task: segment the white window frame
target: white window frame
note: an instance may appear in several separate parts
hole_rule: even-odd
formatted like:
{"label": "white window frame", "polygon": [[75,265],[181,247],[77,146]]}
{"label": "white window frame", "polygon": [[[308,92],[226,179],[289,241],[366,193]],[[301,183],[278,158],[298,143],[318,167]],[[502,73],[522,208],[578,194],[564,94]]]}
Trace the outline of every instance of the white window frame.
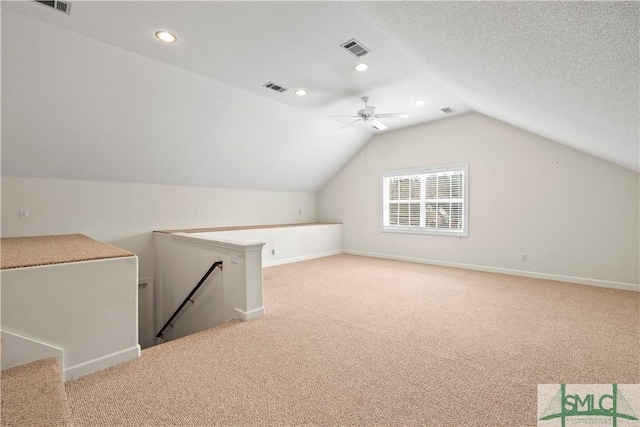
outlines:
{"label": "white window frame", "polygon": [[[469,162],[461,162],[442,165],[427,166],[414,168],[385,171],[381,172],[381,205],[380,228],[381,232],[406,233],[447,236],[468,237],[469,227]],[[426,175],[454,171],[463,171],[463,228],[454,230],[427,228],[424,224],[426,200],[426,191],[425,180]],[[421,187],[420,210],[421,226],[411,226],[389,225],[389,207],[387,178],[421,175],[422,184]]]}

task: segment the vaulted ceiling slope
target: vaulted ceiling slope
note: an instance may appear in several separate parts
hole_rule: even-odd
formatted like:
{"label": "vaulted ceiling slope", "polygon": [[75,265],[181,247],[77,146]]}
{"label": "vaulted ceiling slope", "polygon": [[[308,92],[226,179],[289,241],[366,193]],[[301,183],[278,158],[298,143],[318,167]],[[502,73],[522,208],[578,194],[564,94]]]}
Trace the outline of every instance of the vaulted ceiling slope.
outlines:
{"label": "vaulted ceiling slope", "polygon": [[[339,130],[349,119],[329,119],[329,115],[352,115],[363,106],[360,97],[369,95],[378,112],[408,112],[409,119],[389,119],[387,131],[449,117],[439,110],[451,106],[459,114],[476,111],[636,171],[640,170],[639,88],[640,4],[636,2],[78,2],[72,2],[71,14],[64,14],[32,1],[6,2],[2,3],[2,172],[11,175],[294,191],[317,191],[378,131],[360,126]],[[359,59],[339,46],[354,37],[372,52]],[[161,44],[153,35],[159,30],[171,30],[179,39],[172,45]],[[270,81],[289,89],[281,94],[262,86]],[[369,69],[361,74],[352,68],[359,62],[367,62]],[[309,93],[302,98],[293,92],[300,87]],[[413,103],[420,98],[429,101],[420,108]]]}

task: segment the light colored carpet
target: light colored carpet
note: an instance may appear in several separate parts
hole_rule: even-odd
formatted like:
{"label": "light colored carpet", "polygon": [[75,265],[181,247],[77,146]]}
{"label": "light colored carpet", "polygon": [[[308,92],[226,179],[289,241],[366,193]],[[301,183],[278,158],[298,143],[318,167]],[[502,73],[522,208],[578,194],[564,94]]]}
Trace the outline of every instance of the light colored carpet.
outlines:
{"label": "light colored carpet", "polygon": [[111,258],[135,256],[133,253],[117,247],[94,240],[82,234],[72,234],[68,235],[41,236],[27,237],[5,238],[0,239],[0,269],[8,269],[75,262]]}
{"label": "light colored carpet", "polygon": [[202,426],[223,425],[246,426],[536,426],[537,383],[640,383],[640,297],[638,293],[486,273],[345,255],[331,257],[264,269],[265,317],[248,322],[239,322],[145,350],[140,359],[67,383],[66,387],[75,425],[83,426]]}
{"label": "light colored carpet", "polygon": [[58,358],[48,358],[10,369],[2,372],[1,377],[2,400],[1,404],[0,425],[4,427],[40,427],[71,426],[71,416],[62,379],[62,369]]}

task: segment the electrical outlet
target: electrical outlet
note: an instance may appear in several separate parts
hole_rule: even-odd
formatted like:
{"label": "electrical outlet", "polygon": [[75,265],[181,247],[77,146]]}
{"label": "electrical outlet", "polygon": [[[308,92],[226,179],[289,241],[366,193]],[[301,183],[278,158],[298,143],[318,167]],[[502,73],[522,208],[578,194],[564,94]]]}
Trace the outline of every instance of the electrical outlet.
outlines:
{"label": "electrical outlet", "polygon": [[194,214],[196,215],[194,216],[198,216],[200,215],[200,211],[199,209],[195,209]]}
{"label": "electrical outlet", "polygon": [[528,258],[527,253],[521,253],[521,261],[528,261]]}
{"label": "electrical outlet", "polygon": [[230,258],[230,262],[233,264],[238,264],[239,262],[239,257],[238,253],[231,253]]}
{"label": "electrical outlet", "polygon": [[29,216],[28,210],[26,209],[23,209],[19,210],[19,218],[22,219],[27,219]]}
{"label": "electrical outlet", "polygon": [[276,255],[277,252],[275,247],[273,247],[271,251],[272,255]]}

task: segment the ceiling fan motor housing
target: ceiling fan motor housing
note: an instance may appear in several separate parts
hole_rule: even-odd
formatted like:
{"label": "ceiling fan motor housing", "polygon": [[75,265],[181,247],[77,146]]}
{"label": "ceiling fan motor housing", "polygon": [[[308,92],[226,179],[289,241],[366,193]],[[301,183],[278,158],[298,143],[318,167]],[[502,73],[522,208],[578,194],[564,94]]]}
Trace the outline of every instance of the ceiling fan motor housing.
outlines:
{"label": "ceiling fan motor housing", "polygon": [[366,108],[359,110],[357,114],[362,117],[367,118],[374,116],[376,107],[372,106],[366,106]]}

